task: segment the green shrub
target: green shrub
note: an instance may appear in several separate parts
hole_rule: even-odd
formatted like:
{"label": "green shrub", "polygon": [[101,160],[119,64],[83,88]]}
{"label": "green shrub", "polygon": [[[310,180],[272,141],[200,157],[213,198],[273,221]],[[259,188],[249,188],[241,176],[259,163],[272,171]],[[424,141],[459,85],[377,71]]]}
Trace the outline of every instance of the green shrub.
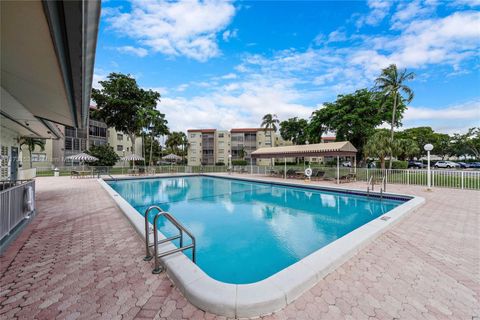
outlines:
{"label": "green shrub", "polygon": [[215,165],[218,166],[225,166],[225,163],[220,161],[218,162],[216,162]]}
{"label": "green shrub", "polygon": [[[401,161],[397,160],[392,162],[392,169],[407,169],[408,167],[408,161]],[[376,167],[377,169],[381,169],[381,166],[380,161],[375,161]],[[388,169],[389,167],[389,160],[386,160],[385,163],[385,168]]]}
{"label": "green shrub", "polygon": [[231,163],[232,161],[232,165],[237,166],[243,166],[247,165],[247,161],[245,160],[232,160]]}

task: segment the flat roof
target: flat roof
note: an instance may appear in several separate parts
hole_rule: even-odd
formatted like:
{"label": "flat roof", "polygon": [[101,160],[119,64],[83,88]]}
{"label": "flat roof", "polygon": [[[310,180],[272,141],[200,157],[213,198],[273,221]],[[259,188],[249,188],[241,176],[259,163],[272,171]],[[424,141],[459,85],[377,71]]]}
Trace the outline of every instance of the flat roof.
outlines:
{"label": "flat roof", "polygon": [[261,148],[256,150],[251,153],[251,156],[255,158],[272,158],[295,157],[325,156],[334,156],[338,155],[343,156],[355,156],[358,150],[348,141],[343,141],[341,142],[321,143],[315,144],[272,147]]}

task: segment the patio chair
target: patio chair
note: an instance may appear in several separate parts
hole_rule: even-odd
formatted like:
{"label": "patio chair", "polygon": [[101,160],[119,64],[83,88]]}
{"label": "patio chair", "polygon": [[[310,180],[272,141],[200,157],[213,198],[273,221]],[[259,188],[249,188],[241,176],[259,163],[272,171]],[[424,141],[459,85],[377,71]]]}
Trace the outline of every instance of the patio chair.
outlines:
{"label": "patio chair", "polygon": [[317,170],[316,174],[314,174],[312,173],[311,179],[314,180],[323,180],[325,176],[325,172],[323,171],[321,171]]}
{"label": "patio chair", "polygon": [[293,169],[288,169],[286,173],[287,178],[294,178],[296,175],[295,170]]}
{"label": "patio chair", "polygon": [[71,178],[75,177],[79,178],[80,177],[80,173],[79,172],[75,170],[71,170],[70,175]]}

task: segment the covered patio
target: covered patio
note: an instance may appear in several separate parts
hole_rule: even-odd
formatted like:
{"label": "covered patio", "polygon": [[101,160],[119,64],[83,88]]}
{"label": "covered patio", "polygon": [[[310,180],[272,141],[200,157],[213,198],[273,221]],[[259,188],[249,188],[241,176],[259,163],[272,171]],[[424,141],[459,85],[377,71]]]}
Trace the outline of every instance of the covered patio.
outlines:
{"label": "covered patio", "polygon": [[343,142],[324,143],[303,145],[299,145],[276,147],[261,148],[251,153],[252,158],[258,159],[263,158],[284,159],[284,178],[287,179],[287,158],[298,157],[324,157],[328,156],[332,157],[336,157],[336,179],[337,183],[340,183],[340,157],[346,157],[353,158],[352,166],[354,174],[356,171],[356,159],[357,149],[348,141],[341,141]]}

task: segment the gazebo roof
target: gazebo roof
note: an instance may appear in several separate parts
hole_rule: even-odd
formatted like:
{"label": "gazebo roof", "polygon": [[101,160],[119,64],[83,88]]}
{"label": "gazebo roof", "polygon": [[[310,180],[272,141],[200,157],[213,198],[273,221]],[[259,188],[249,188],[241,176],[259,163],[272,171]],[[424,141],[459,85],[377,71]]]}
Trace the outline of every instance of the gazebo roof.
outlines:
{"label": "gazebo roof", "polygon": [[272,158],[295,157],[329,156],[355,156],[358,150],[348,141],[343,141],[341,142],[323,143],[315,144],[274,147],[260,148],[250,154],[254,158]]}

